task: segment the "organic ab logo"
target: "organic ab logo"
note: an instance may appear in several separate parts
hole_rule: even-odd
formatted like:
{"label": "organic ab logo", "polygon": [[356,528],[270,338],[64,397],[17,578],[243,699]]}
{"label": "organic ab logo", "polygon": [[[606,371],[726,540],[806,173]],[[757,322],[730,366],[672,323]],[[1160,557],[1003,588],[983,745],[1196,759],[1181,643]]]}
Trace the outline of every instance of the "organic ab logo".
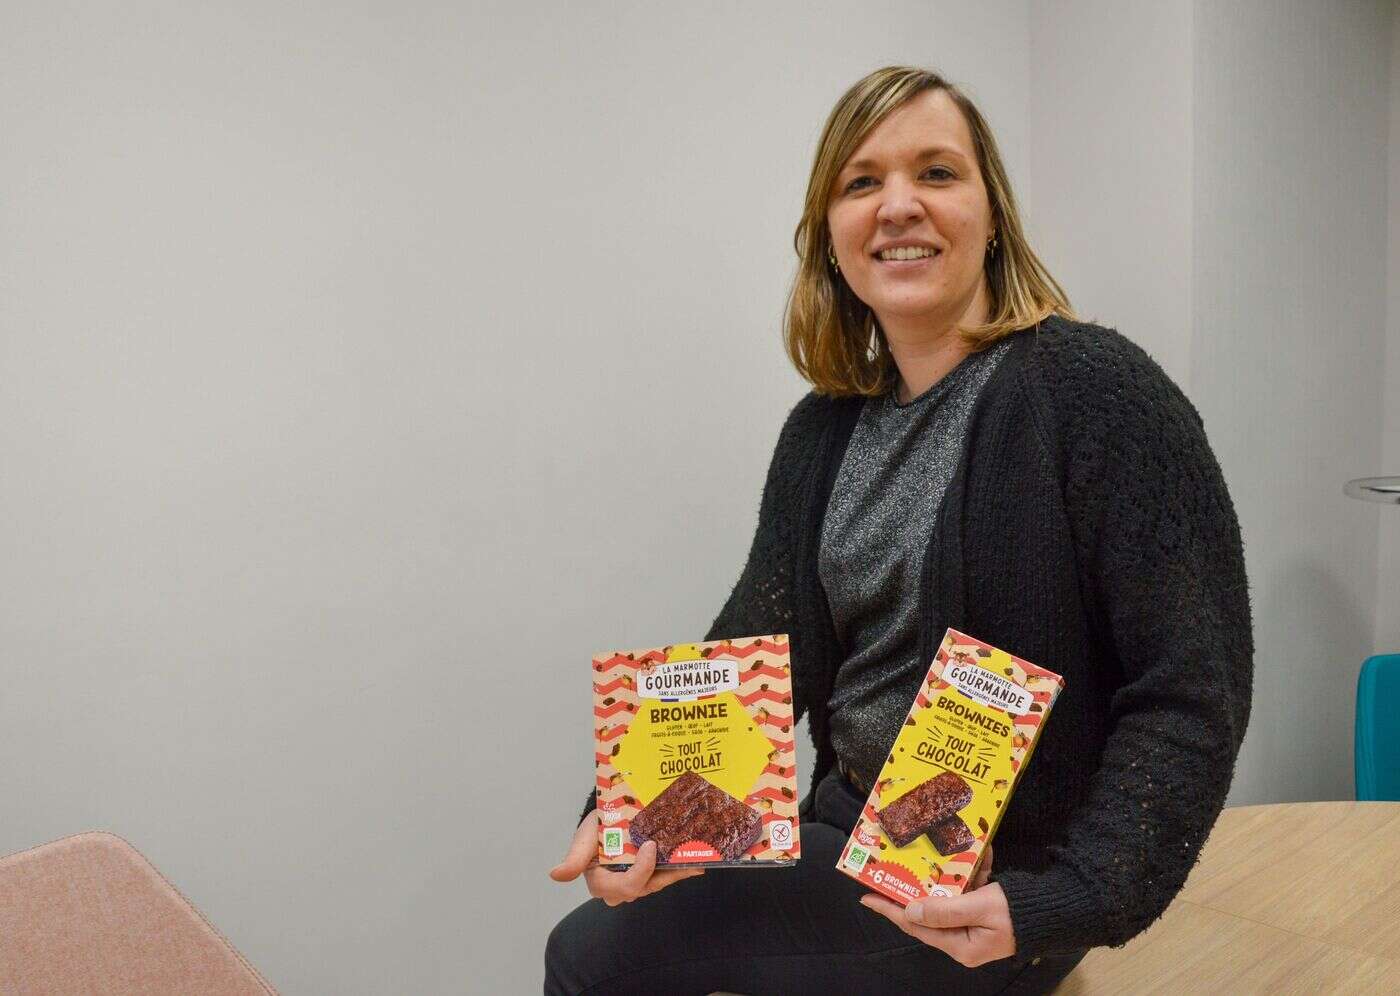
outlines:
{"label": "organic ab logo", "polygon": [[616,856],[621,854],[623,850],[622,837],[620,829],[608,829],[604,831],[604,854],[607,856]]}

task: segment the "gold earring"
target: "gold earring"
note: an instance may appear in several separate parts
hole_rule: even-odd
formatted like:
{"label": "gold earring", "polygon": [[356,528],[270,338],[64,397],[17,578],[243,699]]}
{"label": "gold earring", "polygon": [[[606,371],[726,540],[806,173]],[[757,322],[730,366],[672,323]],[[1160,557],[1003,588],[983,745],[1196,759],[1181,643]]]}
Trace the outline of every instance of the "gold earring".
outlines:
{"label": "gold earring", "polygon": [[830,246],[828,248],[828,257],[830,265],[839,273],[839,265]]}
{"label": "gold earring", "polygon": [[998,240],[995,231],[987,244],[987,251],[994,254],[998,244]]}

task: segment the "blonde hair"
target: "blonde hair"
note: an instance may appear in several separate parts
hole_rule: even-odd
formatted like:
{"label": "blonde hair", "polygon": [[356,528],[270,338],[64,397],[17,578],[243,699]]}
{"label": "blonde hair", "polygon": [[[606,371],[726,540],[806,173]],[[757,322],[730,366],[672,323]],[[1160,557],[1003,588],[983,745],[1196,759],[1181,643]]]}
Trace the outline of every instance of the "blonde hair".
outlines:
{"label": "blonde hair", "polygon": [[944,90],[961,110],[971,133],[979,169],[987,191],[998,246],[984,264],[990,299],[987,324],[957,327],[957,332],[973,351],[983,349],[1014,331],[1032,326],[1053,313],[1077,321],[1065,293],[1032,251],[1025,237],[1010,183],[990,128],[973,103],[955,86],[933,72],[911,67],[886,67],[874,71],[850,87],[833,108],[817,146],[802,216],[793,238],[800,265],[783,316],[785,347],[796,369],[821,395],[879,395],[893,386],[898,372],[874,313],[827,264],[832,239],[826,218],[837,174],[867,135],[891,113],[925,90]]}

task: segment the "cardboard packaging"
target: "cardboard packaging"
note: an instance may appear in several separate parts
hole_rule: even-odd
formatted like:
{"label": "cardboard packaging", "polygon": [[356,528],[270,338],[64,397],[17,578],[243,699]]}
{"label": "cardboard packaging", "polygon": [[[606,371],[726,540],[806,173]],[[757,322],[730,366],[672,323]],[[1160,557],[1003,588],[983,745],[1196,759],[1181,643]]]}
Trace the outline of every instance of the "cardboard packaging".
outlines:
{"label": "cardboard packaging", "polygon": [[597,654],[593,659],[596,781],[599,815],[598,862],[609,867],[628,867],[646,839],[658,842],[657,867],[788,867],[800,857],[789,647],[788,636],[780,634]]}
{"label": "cardboard packaging", "polygon": [[958,895],[967,888],[1030,757],[1064,680],[1060,676],[953,629],[948,629],[837,864],[838,869],[904,906],[924,897]]}

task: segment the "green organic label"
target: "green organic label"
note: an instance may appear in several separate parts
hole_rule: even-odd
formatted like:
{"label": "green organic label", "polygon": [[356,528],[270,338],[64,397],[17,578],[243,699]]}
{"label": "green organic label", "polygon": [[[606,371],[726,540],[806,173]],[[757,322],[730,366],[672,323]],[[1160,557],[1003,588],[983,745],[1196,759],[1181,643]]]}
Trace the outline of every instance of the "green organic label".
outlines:
{"label": "green organic label", "polygon": [[606,856],[615,856],[620,855],[623,851],[622,835],[620,829],[609,829],[604,831],[604,852]]}

